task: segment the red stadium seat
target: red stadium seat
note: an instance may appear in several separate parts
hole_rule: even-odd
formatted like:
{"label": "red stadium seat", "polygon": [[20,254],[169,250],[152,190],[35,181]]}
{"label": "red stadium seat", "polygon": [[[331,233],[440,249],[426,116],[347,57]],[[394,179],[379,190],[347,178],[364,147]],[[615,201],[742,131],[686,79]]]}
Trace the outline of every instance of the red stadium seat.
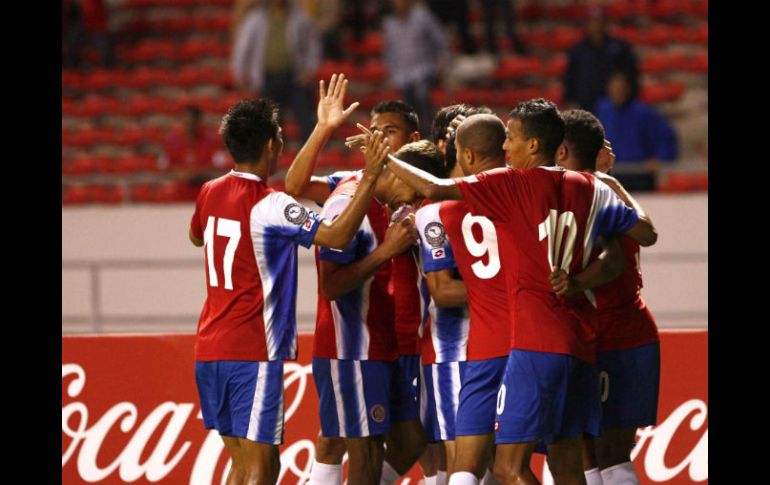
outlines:
{"label": "red stadium seat", "polygon": [[587,14],[588,7],[586,5],[578,3],[571,3],[573,4],[553,5],[548,8],[547,11],[546,17],[550,19],[569,20],[582,20]]}
{"label": "red stadium seat", "polygon": [[543,69],[543,63],[540,57],[512,57],[504,60],[491,75],[492,79],[497,81],[518,79],[526,76],[540,74]]}
{"label": "red stadium seat", "polygon": [[682,0],[658,0],[655,2],[647,5],[647,14],[654,19],[666,19],[671,18],[683,13],[686,13],[686,7]]}
{"label": "red stadium seat", "polygon": [[545,17],[546,13],[546,9],[542,5],[536,4],[528,4],[523,6],[519,9],[518,16],[523,20],[530,20],[539,19]]}
{"label": "red stadium seat", "polygon": [[289,150],[284,150],[281,155],[279,161],[278,168],[283,169],[288,169],[296,156],[296,152]]}
{"label": "red stadium seat", "polygon": [[665,72],[669,70],[671,66],[669,55],[664,52],[660,53],[651,53],[644,57],[641,62],[641,71],[645,73],[655,74]]}
{"label": "red stadium seat", "polygon": [[708,23],[703,23],[694,28],[690,33],[689,41],[693,43],[698,44],[708,45]]}
{"label": "red stadium seat", "polygon": [[86,203],[90,201],[90,194],[88,189],[82,185],[69,185],[62,188],[62,204],[65,205]]}
{"label": "red stadium seat", "polygon": [[72,98],[62,97],[62,116],[70,116],[75,115],[76,107],[76,101]]}
{"label": "red stadium seat", "polygon": [[76,156],[72,161],[69,167],[68,173],[79,175],[95,173],[99,170],[97,157],[87,154],[82,154]]}
{"label": "red stadium seat", "polygon": [[583,38],[584,34],[583,30],[580,28],[566,27],[557,27],[539,43],[540,45],[547,48],[563,50],[569,49]]}
{"label": "red stadium seat", "polygon": [[673,41],[675,36],[670,26],[662,25],[652,25],[644,32],[640,40],[642,44],[656,46],[666,45]]}
{"label": "red stadium seat", "polygon": [[129,190],[131,200],[135,202],[154,202],[156,198],[155,194],[156,188],[154,185],[146,183],[139,183],[131,186]]}
{"label": "red stadium seat", "polygon": [[681,192],[704,191],[708,191],[708,172],[702,173],[671,173],[665,181],[656,189],[660,192],[672,193]]}
{"label": "red stadium seat", "polygon": [[117,204],[122,202],[124,198],[124,192],[123,188],[117,185],[105,185],[95,184],[87,187],[89,194],[90,201],[101,203]]}
{"label": "red stadium seat", "polygon": [[568,57],[564,54],[557,54],[548,62],[543,65],[540,71],[540,75],[547,78],[561,78],[566,71],[568,63]]}
{"label": "red stadium seat", "polygon": [[364,63],[364,64],[356,73],[356,78],[362,81],[371,82],[380,82],[385,80],[387,75],[387,70],[384,62],[378,59],[370,59]]}
{"label": "red stadium seat", "polygon": [[97,95],[89,95],[76,105],[73,115],[91,118],[109,114],[113,114],[119,112],[120,102],[117,98],[111,97],[105,97]]}
{"label": "red stadium seat", "polygon": [[300,129],[299,125],[296,121],[292,120],[287,120],[282,123],[282,135],[285,140],[293,140],[297,139],[300,135]]}
{"label": "red stadium seat", "polygon": [[380,56],[384,46],[384,40],[382,34],[377,31],[370,31],[365,34],[361,42],[356,42],[353,40],[349,41],[346,46],[348,51],[353,54],[366,57],[369,56]]}
{"label": "red stadium seat", "polygon": [[341,61],[329,60],[321,63],[316,73],[316,78],[320,80],[324,80],[328,88],[328,83],[332,75],[335,74],[344,73],[348,79],[354,79],[356,75],[356,67],[351,61]]}
{"label": "red stadium seat", "polygon": [[72,89],[82,89],[83,75],[78,71],[71,70],[62,71],[62,87]]}
{"label": "red stadium seat", "polygon": [[695,54],[690,61],[688,68],[691,72],[708,73],[708,51],[702,51]]}

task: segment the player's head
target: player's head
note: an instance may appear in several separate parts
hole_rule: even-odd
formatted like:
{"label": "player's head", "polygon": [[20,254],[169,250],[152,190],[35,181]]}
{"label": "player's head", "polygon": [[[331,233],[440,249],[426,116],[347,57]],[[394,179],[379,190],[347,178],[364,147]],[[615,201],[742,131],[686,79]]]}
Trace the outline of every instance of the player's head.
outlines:
{"label": "player's head", "polygon": [[[444,154],[448,172],[452,172],[456,164],[456,154],[454,146],[454,131],[448,129],[453,120],[459,115],[468,116],[477,112],[477,107],[462,103],[448,106],[441,108],[435,116],[432,124],[431,135],[431,139]],[[448,142],[452,137],[452,143]]]}
{"label": "player's head", "polygon": [[419,120],[416,112],[413,107],[402,101],[398,100],[389,100],[378,103],[373,109],[371,115],[370,129],[377,129],[384,133],[392,152],[401,148],[404,144],[420,139],[419,126]]}
{"label": "player's head", "polygon": [[589,112],[581,109],[574,109],[562,113],[565,124],[565,135],[562,143],[557,151],[557,164],[571,170],[593,172],[596,168],[597,155],[604,145],[605,133],[603,127],[597,118]]}
{"label": "player's head", "polygon": [[409,11],[413,4],[415,0],[391,0],[391,4],[393,9],[398,15],[402,15]]}
{"label": "player's head", "polygon": [[455,147],[457,154],[457,160],[465,175],[471,175],[491,168],[505,166],[505,153],[503,146],[506,136],[505,124],[494,114],[474,114],[465,119],[459,126],[456,133]]}
{"label": "player's head", "polygon": [[[404,145],[393,155],[408,164],[425,171],[439,178],[445,178],[447,174],[445,166],[444,156],[435,144],[427,140],[419,140]],[[386,203],[393,209],[404,203],[414,203],[417,199],[417,193],[397,177],[390,170],[385,170],[377,180],[375,190],[378,197],[381,201]]]}
{"label": "player's head", "polygon": [[600,44],[606,36],[607,32],[607,28],[606,15],[604,10],[600,5],[589,7],[588,13],[588,17],[586,25],[586,32],[589,38],[593,43]]}
{"label": "player's head", "polygon": [[514,168],[525,168],[535,166],[552,164],[555,158],[556,152],[563,139],[564,133],[564,121],[555,104],[543,98],[538,98],[519,103],[510,113],[507,125],[507,134],[503,148],[506,152],[508,158]]}
{"label": "player's head", "polygon": [[265,159],[269,164],[271,174],[274,170],[283,148],[283,143],[278,118],[278,107],[270,100],[266,98],[258,99],[243,99],[229,109],[222,119],[220,130],[227,148],[236,164],[259,164]]}

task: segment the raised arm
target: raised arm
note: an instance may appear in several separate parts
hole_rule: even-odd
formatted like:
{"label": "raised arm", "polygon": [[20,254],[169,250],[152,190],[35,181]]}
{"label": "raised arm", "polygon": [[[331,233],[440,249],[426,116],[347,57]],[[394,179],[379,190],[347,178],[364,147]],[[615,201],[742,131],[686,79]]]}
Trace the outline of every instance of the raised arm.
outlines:
{"label": "raised arm", "polygon": [[425,277],[431,297],[438,308],[457,307],[467,305],[468,301],[466,288],[463,281],[453,277],[453,270],[449,269],[443,269],[426,273]]}
{"label": "raised arm", "polygon": [[351,113],[359,106],[358,102],[352,103],[348,108],[344,110],[344,99],[347,89],[348,81],[343,74],[333,74],[329,83],[328,91],[326,91],[323,79],[319,83],[319,101],[317,111],[318,121],[311,135],[297,154],[286,174],[285,181],[285,189],[287,193],[299,197],[305,197],[322,205],[330,194],[330,188],[325,178],[312,176],[318,156],[335,130],[345,122]]}
{"label": "raised arm", "polygon": [[324,221],[316,232],[313,242],[317,245],[335,249],[345,249],[356,233],[363,220],[372,197],[377,178],[383,170],[384,162],[390,149],[385,140],[383,133],[376,131],[369,138],[365,155],[366,167],[364,173],[352,200],[342,213],[333,222]]}
{"label": "raised arm", "polygon": [[387,168],[419,194],[424,197],[434,201],[463,199],[462,194],[454,179],[441,179],[434,176],[429,173],[412,166],[389,154],[387,163]]}
{"label": "raised arm", "polygon": [[624,253],[620,237],[614,237],[606,240],[603,251],[598,258],[582,271],[574,275],[568,275],[565,271],[560,269],[551,273],[550,280],[556,294],[564,296],[572,296],[593,288],[604,285],[621,275],[625,269],[625,262]]}

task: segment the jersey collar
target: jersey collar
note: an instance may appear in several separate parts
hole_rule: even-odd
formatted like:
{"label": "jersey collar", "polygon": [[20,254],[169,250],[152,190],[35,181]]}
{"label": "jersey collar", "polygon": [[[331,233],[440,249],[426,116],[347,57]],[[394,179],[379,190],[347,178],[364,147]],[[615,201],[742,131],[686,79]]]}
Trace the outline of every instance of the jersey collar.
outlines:
{"label": "jersey collar", "polygon": [[233,169],[231,169],[231,170],[228,174],[228,175],[232,175],[238,177],[247,179],[259,182],[263,182],[261,178],[260,177],[250,173],[238,172]]}

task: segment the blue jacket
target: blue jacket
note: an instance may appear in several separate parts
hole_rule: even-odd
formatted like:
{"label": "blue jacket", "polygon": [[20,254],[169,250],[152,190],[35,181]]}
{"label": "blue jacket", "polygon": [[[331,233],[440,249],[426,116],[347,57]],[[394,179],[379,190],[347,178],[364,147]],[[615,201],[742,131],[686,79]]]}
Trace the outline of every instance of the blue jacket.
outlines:
{"label": "blue jacket", "polygon": [[678,155],[678,143],[675,131],[665,118],[661,115],[651,106],[635,98],[622,106],[615,106],[608,97],[604,97],[597,103],[596,116],[604,126],[606,137],[612,144],[613,150],[617,157],[616,162],[639,162],[654,158],[663,161],[673,161]]}

